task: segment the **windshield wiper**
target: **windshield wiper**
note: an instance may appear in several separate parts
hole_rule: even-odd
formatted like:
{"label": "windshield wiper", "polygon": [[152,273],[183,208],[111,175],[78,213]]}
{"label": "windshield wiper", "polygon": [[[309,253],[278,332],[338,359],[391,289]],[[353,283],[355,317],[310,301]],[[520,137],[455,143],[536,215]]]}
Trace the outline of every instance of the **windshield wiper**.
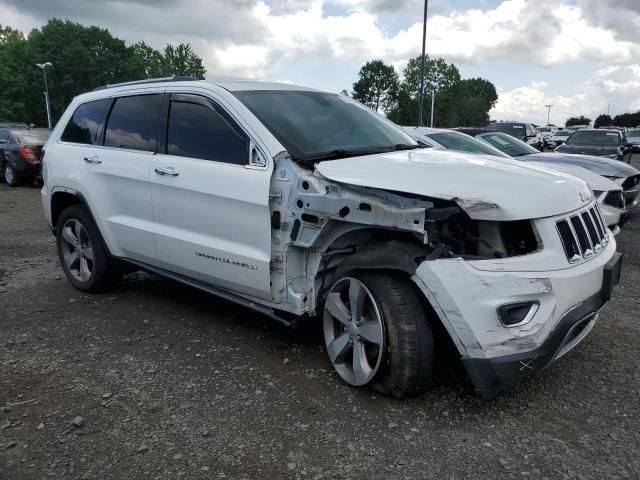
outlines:
{"label": "windshield wiper", "polygon": [[310,156],[296,157],[296,160],[306,163],[311,163],[319,161],[340,159],[343,158],[384,153],[392,151],[409,150],[419,148],[426,148],[423,146],[418,144],[414,145],[408,144],[397,144],[393,146],[373,148],[353,149],[337,149]]}

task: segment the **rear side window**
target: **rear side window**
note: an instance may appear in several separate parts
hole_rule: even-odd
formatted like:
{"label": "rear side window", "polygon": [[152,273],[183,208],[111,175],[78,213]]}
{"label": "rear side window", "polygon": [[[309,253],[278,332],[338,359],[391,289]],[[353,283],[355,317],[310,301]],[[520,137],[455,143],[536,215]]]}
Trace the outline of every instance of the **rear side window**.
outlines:
{"label": "rear side window", "polygon": [[107,123],[104,146],[155,152],[158,137],[162,94],[150,94],[117,98],[111,110]]}
{"label": "rear side window", "polygon": [[9,141],[9,132],[6,130],[0,130],[0,141],[2,141],[2,143],[8,143]]}
{"label": "rear side window", "polygon": [[170,106],[167,136],[167,154],[242,165],[248,164],[248,138],[232,120],[225,115],[217,111],[214,107],[201,104],[179,101],[172,101]]}
{"label": "rear side window", "polygon": [[64,130],[61,137],[61,141],[83,144],[95,145],[100,141],[99,137],[101,128],[109,101],[109,99],[104,99],[83,104],[78,107],[69,121]]}

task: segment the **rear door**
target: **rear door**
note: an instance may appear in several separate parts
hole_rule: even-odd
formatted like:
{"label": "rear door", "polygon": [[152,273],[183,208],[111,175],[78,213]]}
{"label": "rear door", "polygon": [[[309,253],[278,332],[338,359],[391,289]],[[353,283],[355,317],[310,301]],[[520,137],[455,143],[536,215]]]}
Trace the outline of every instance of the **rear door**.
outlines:
{"label": "rear door", "polygon": [[163,92],[121,94],[117,97],[90,102],[79,106],[66,127],[61,139],[65,144],[64,155],[74,158],[73,167],[69,174],[89,203],[105,240],[114,255],[152,263],[156,257],[153,229],[154,225],[149,180],[151,157],[155,153],[160,125],[159,121]]}
{"label": "rear door", "polygon": [[268,202],[271,166],[254,167],[248,163],[253,144],[250,137],[234,118],[218,103],[207,97],[193,94],[167,93],[165,100],[166,133],[159,152],[153,157],[151,171],[153,211],[156,224],[156,241],[159,258],[163,268],[219,287],[244,293],[259,298],[271,300],[270,285],[270,227]]}

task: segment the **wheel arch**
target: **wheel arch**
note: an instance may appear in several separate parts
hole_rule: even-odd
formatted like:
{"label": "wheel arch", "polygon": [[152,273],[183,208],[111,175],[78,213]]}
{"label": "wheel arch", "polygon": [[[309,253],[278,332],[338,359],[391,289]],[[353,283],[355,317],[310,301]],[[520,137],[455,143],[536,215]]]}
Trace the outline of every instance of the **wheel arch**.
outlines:
{"label": "wheel arch", "polygon": [[54,188],[52,191],[50,204],[51,214],[51,223],[54,234],[55,234],[58,221],[60,216],[64,210],[72,206],[77,205],[83,206],[85,208],[95,224],[102,243],[108,254],[111,256],[111,252],[98,223],[88,202],[85,196],[79,191],[67,188]]}

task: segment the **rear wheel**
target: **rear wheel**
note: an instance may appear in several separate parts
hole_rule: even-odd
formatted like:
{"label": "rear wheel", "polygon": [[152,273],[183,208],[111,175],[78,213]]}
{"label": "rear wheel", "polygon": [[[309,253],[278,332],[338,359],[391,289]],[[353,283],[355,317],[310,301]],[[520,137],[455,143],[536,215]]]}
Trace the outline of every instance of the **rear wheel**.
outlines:
{"label": "rear wheel", "polygon": [[348,383],[355,386],[369,385],[379,392],[397,397],[415,396],[427,390],[430,384],[433,358],[433,336],[422,300],[409,280],[400,276],[379,273],[359,272],[339,279],[331,288],[324,307],[323,326],[328,355],[337,373]]}
{"label": "rear wheel", "polygon": [[109,256],[102,242],[97,226],[84,206],[74,205],[63,211],[57,223],[56,231],[58,252],[60,260],[67,278],[78,290],[97,293],[112,290],[116,285],[121,276],[119,268]]}
{"label": "rear wheel", "polygon": [[3,174],[5,181],[8,185],[13,187],[19,185],[19,178],[15,170],[10,163],[6,162],[3,168]]}

